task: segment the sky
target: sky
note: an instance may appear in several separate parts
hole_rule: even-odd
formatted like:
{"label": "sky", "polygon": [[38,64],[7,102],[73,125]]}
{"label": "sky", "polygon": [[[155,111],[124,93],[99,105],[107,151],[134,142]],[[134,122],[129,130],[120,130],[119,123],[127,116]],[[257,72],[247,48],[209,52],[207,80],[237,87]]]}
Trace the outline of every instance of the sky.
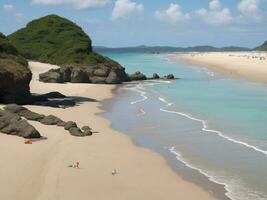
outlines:
{"label": "sky", "polygon": [[91,37],[94,46],[120,47],[145,45],[152,46],[176,46],[183,47],[201,45],[211,45],[219,47],[226,46],[232,46],[254,47],[258,46],[267,40],[267,0],[0,0],[0,31],[7,35],[12,33],[21,28],[25,27],[27,23],[34,19],[51,14],[56,14],[71,20],[83,28],[84,31]]}

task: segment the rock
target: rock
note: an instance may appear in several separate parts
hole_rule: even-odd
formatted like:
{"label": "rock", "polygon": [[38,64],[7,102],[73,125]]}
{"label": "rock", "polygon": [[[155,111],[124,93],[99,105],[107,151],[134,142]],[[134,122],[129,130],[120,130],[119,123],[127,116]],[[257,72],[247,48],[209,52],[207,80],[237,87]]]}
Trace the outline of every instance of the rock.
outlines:
{"label": "rock", "polygon": [[95,72],[93,72],[94,76],[105,77],[107,77],[109,73],[109,69],[105,67],[100,68],[93,71]]}
{"label": "rock", "polygon": [[58,126],[62,125],[62,123],[63,121],[57,117],[53,115],[48,115],[50,116],[47,116],[40,121],[42,124],[49,125],[58,125]]}
{"label": "rock", "polygon": [[0,32],[0,102],[5,104],[9,103],[24,104],[31,103],[31,96],[30,91],[29,84],[32,78],[32,74],[28,66],[28,62],[20,56],[15,48],[4,35]]}
{"label": "rock", "polygon": [[63,77],[63,81],[66,82],[70,82],[71,80],[71,76],[73,67],[69,66],[68,67],[64,67],[60,68],[60,73],[61,73]]}
{"label": "rock", "polygon": [[67,121],[64,127],[65,130],[70,130],[72,128],[77,128],[77,124],[76,123],[72,121],[68,121],[68,123]]}
{"label": "rock", "polygon": [[156,73],[153,74],[153,79],[159,79],[161,77]]}
{"label": "rock", "polygon": [[105,84],[106,82],[106,78],[104,77],[92,76],[94,77],[90,77],[90,79],[91,83],[98,84]]}
{"label": "rock", "polygon": [[31,111],[24,107],[14,104],[11,104],[6,106],[5,105],[4,110],[9,111],[9,112],[18,114],[20,116],[25,118],[29,120],[37,121],[41,121],[45,116],[46,115],[42,115]]}
{"label": "rock", "polygon": [[130,80],[133,81],[147,80],[147,77],[143,74],[140,72],[138,71],[134,73],[129,75]]}
{"label": "rock", "polygon": [[113,71],[111,71],[108,76],[106,80],[104,81],[108,84],[120,84],[121,82],[121,81],[118,75]]}
{"label": "rock", "polygon": [[41,136],[39,132],[31,125],[25,120],[21,119],[21,118],[18,114],[9,112],[7,111],[0,110],[0,132],[11,135],[17,135],[26,138],[40,138]]}
{"label": "rock", "polygon": [[172,74],[169,74],[163,78],[167,79],[175,79],[174,75]]}
{"label": "rock", "polygon": [[71,74],[71,78],[70,82],[73,83],[90,83],[89,78],[86,72],[81,69],[77,68],[76,68],[74,69],[73,69]]}
{"label": "rock", "polygon": [[69,131],[72,136],[83,137],[84,135],[82,131],[78,128],[76,127],[72,127],[74,128],[70,128]]}
{"label": "rock", "polygon": [[64,83],[64,78],[62,72],[61,73],[60,69],[52,69],[47,72],[40,74],[39,75],[39,79],[41,82],[52,83]]}
{"label": "rock", "polygon": [[4,111],[5,110],[12,113],[17,113],[18,114],[23,111],[27,110],[27,108],[21,106],[16,104],[8,104],[8,105],[4,107]]}
{"label": "rock", "polygon": [[82,128],[84,136],[91,136],[93,134],[91,130],[93,130],[88,126],[83,126]]}

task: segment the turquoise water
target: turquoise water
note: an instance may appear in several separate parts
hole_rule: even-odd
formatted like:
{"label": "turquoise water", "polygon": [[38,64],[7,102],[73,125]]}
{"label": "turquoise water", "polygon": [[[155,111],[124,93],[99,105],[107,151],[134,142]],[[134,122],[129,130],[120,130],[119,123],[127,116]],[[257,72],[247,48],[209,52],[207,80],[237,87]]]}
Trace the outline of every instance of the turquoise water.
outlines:
{"label": "turquoise water", "polygon": [[154,150],[162,154],[178,172],[185,172],[189,179],[213,193],[220,192],[214,185],[221,184],[225,189],[225,195],[231,199],[242,200],[267,199],[267,86],[263,84],[228,78],[204,69],[187,64],[177,63],[168,60],[165,55],[135,54],[121,54],[107,53],[106,55],[120,62],[130,72],[141,71],[150,77],[155,71],[161,75],[172,73],[181,79],[170,82],[149,81],[137,84],[129,84],[124,87],[112,103],[108,111],[103,115],[112,120],[113,127],[131,136],[137,144]]}

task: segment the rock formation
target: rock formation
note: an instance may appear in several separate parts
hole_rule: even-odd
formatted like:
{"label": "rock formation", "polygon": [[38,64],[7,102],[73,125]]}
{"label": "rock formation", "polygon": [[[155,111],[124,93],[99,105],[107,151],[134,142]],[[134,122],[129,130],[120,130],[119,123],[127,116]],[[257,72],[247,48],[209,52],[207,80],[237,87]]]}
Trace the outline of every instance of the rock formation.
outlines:
{"label": "rock formation", "polygon": [[28,67],[28,63],[25,59],[20,56],[14,46],[10,44],[9,40],[0,32],[0,103],[12,103],[23,104],[27,103],[31,101],[30,96],[30,91],[29,84],[31,80],[32,76],[30,69]]}
{"label": "rock formation", "polygon": [[[71,121],[65,122],[57,117],[53,115],[49,115],[47,116],[36,113],[31,111],[24,107],[14,104],[10,104],[4,107],[4,111],[0,109],[0,132],[21,136],[27,138],[37,138],[41,137],[38,131],[25,120],[22,120],[21,117],[22,117],[28,120],[37,121],[45,125],[56,125],[62,127],[66,130],[68,130],[71,135],[79,137],[90,136],[92,135],[91,127],[87,126],[82,127],[82,130],[78,127],[76,123]],[[18,125],[16,128],[16,124]]]}
{"label": "rock formation", "polygon": [[143,74],[140,72],[138,71],[134,73],[129,75],[129,79],[132,81],[133,81],[147,80],[147,77]]}
{"label": "rock formation", "polygon": [[24,28],[17,31],[9,36],[10,40],[18,50],[20,54],[26,58],[48,63],[60,65],[61,69],[50,70],[46,73],[40,75],[40,81],[51,83],[62,83],[66,82],[79,83],[86,83],[117,84],[129,80],[124,68],[118,63],[108,58],[93,52],[91,38],[78,26],[67,19],[54,15],[49,15],[33,21]]}
{"label": "rock formation", "polygon": [[25,120],[21,118],[18,114],[7,111],[4,111],[0,109],[0,132],[10,135],[15,135],[20,136],[26,138],[40,138],[41,136],[39,132],[31,125]]}

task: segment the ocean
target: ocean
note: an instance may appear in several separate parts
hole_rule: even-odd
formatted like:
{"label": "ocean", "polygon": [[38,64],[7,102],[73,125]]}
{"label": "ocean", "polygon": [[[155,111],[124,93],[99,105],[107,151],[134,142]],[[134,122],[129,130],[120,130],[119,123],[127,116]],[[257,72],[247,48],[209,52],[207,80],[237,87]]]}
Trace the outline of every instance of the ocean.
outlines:
{"label": "ocean", "polygon": [[143,54],[133,53],[104,53],[106,55],[122,64],[129,73],[140,71],[151,77],[155,71],[162,76],[171,73],[180,79],[172,81],[146,81],[139,83],[128,83],[118,89],[116,97],[107,103],[106,112],[101,115],[110,120],[113,128],[130,136],[135,144],[150,149],[159,153],[167,160],[172,168],[185,179],[190,181],[202,187],[220,199],[245,200],[260,200],[267,199],[267,85],[248,81],[230,78],[190,64],[179,63],[169,60],[166,55]]}

